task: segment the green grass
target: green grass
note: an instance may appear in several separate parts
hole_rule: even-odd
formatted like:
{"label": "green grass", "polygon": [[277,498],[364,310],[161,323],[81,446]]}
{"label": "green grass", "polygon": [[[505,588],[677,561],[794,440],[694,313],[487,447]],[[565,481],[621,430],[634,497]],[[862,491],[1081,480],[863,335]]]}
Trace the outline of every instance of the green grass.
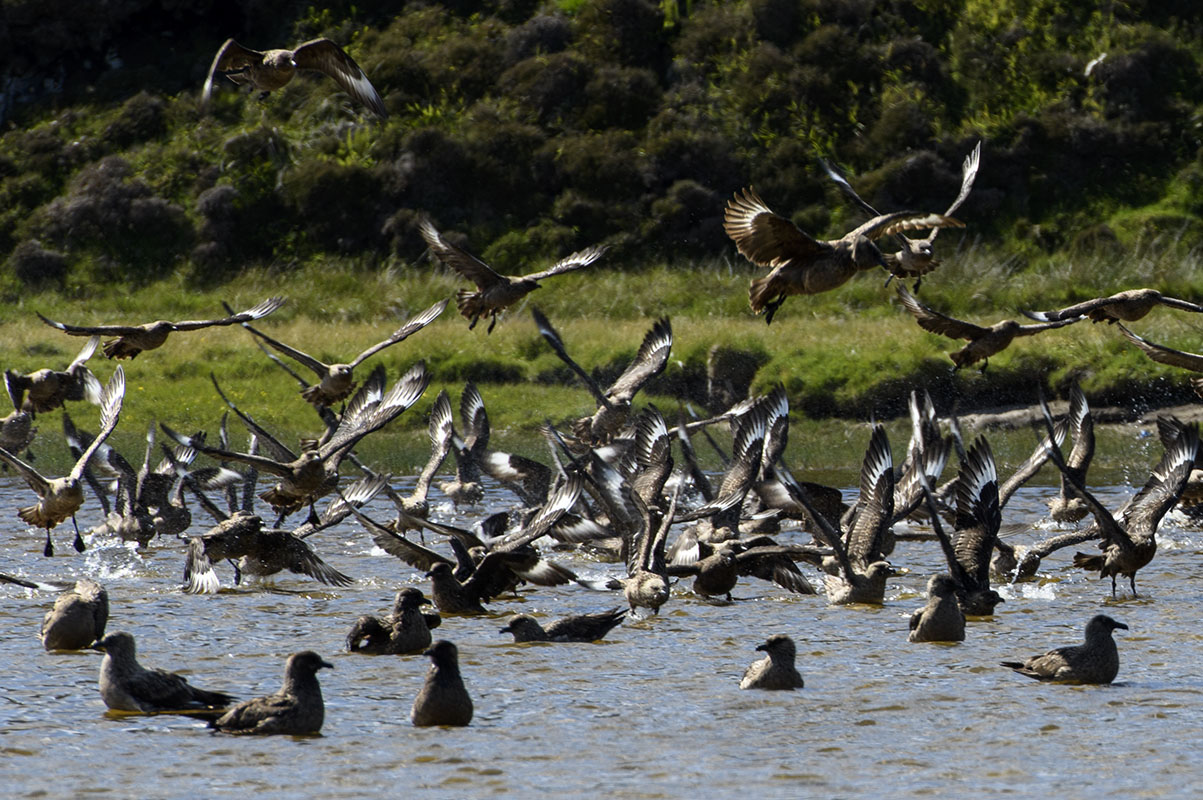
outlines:
{"label": "green grass", "polygon": [[[990,360],[988,371],[954,371],[946,354],[961,344],[919,329],[875,271],[828,295],[788,299],[771,327],[746,310],[747,269],[714,264],[694,267],[654,267],[638,274],[595,268],[551,281],[503,317],[490,336],[481,324],[471,332],[452,306],[423,332],[375,357],[393,378],[422,358],[432,374],[431,388],[415,407],[365,447],[401,469],[413,468],[425,457],[425,415],[440,388],[457,402],[465,380],[477,381],[488,407],[497,446],[537,455],[545,452],[536,430],[546,419],[561,424],[594,410],[589,394],[548,348],[529,317],[530,304],[537,302],[559,330],[571,355],[605,383],[626,366],[655,316],[670,316],[675,336],[671,364],[640,400],[655,403],[672,420],[685,405],[702,415],[707,351],[719,342],[760,355],[765,362],[752,384],[758,392],[783,383],[795,409],[799,463],[847,469],[860,462],[848,423],[901,415],[909,389],[918,384],[931,390],[942,413],[958,403],[961,411],[1034,401],[1038,384],[1058,396],[1077,378],[1094,402],[1155,407],[1185,400],[1190,392],[1182,372],[1150,362],[1111,326],[1085,322],[1022,340]],[[251,270],[221,287],[198,287],[179,276],[129,291],[104,287],[88,300],[51,293],[37,294],[5,309],[0,344],[4,367],[24,371],[65,367],[85,342],[43,325],[33,313],[80,324],[219,316],[222,299],[244,309],[275,293],[289,298],[282,310],[258,323],[268,333],[325,361],[346,361],[461,284],[441,269],[397,263],[373,271],[323,259],[290,272]],[[126,363],[127,397],[116,442],[135,453],[152,420],[185,430],[215,430],[225,407],[212,386],[212,374],[236,404],[289,442],[318,428],[317,417],[299,395],[297,383],[262,355],[246,332],[232,326],[173,335],[165,346]],[[1114,263],[1100,259],[1070,264],[1043,276],[1009,272],[1007,260],[971,250],[925,280],[919,296],[937,310],[986,325],[1025,308],[1049,308],[1093,294],[1147,283],[1198,300],[1193,256],[1176,260],[1150,253]],[[1203,320],[1160,308],[1132,327],[1154,342],[1199,351]],[[75,404],[71,415],[85,428],[96,426],[95,409]],[[58,411],[38,417],[44,442],[58,426]],[[103,382],[115,366],[98,357],[89,364]],[[806,418],[846,420],[809,429]],[[237,443],[245,439],[238,424],[231,425]]]}

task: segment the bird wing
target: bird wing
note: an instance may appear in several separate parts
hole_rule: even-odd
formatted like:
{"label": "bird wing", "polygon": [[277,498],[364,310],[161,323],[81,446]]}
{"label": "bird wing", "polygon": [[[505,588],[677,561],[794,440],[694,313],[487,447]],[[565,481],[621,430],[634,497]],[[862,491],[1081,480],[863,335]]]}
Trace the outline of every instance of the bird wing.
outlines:
{"label": "bird wing", "polygon": [[222,72],[240,70],[262,61],[264,53],[246,48],[238,44],[234,39],[230,37],[222,46],[216,54],[208,71],[201,95],[201,110],[206,109],[212,93],[214,78],[218,72]]}
{"label": "bird wing", "polygon": [[877,216],[844,235],[843,240],[855,242],[862,236],[871,239],[876,239],[906,230],[916,230],[946,227],[964,227],[964,223],[949,216],[931,213],[912,211],[899,211]]}
{"label": "bird wing", "polygon": [[1203,372],[1203,355],[1177,350],[1161,345],[1153,343],[1132,332],[1121,323],[1116,323],[1123,335],[1144,352],[1153,361],[1197,372]]}
{"label": "bird wing", "polygon": [[840,190],[871,217],[881,216],[876,209],[861,198],[842,173],[835,169],[832,164],[825,159],[819,159],[821,165],[831,180],[836,183]]}
{"label": "bird wing", "polygon": [[[386,526],[379,523],[363,514],[358,509],[352,508],[351,512],[362,525],[367,529],[375,544],[389,554],[416,568],[429,572],[436,563],[446,563],[454,569],[456,562],[434,551],[415,543]],[[409,525],[411,520],[403,519],[404,524]],[[417,518],[413,518],[414,523],[418,522]]]}
{"label": "bird wing", "polygon": [[892,456],[884,427],[879,424],[874,426],[873,433],[862,464],[860,510],[852,524],[847,536],[847,549],[850,559],[858,559],[867,564],[881,559],[881,537],[893,515],[894,495],[894,477]]}
{"label": "bird wing", "polygon": [[423,362],[419,361],[399,379],[379,403],[367,413],[348,423],[346,419],[319,451],[325,460],[340,451],[344,452],[354,446],[360,439],[384,426],[405,411],[419,399],[429,384],[430,376]]}
{"label": "bird wing", "polygon": [[180,444],[190,447],[220,460],[235,461],[248,464],[266,472],[290,479],[293,473],[291,466],[266,457],[248,453],[239,453],[210,446],[200,441],[198,437],[187,437],[175,431],[164,423],[160,423],[160,427],[166,435]]}
{"label": "bird wing", "polygon": [[1192,424],[1185,427],[1166,451],[1144,486],[1123,509],[1121,518],[1130,531],[1136,535],[1152,535],[1162,518],[1178,500],[1193,468],[1199,447],[1199,438],[1197,426]]}
{"label": "bird wing", "polygon": [[579,376],[601,406],[610,407],[610,402],[596,380],[569,356],[559,334],[544,314],[536,307],[532,307],[532,316],[541,335],[560,359]]}
{"label": "bird wing", "polygon": [[[956,198],[946,211],[944,215],[952,215],[967,198],[971,191],[980,165],[981,147],[981,140],[966,157],[962,166],[962,182],[960,190]],[[933,232],[932,240],[936,237]]]}
{"label": "bird wing", "polygon": [[288,569],[293,573],[306,575],[327,585],[344,586],[354,583],[354,579],[335,569],[320,558],[308,543],[287,531],[280,531],[280,541],[287,558]]}
{"label": "bird wing", "polygon": [[251,325],[243,323],[242,327],[259,339],[266,343],[280,352],[313,371],[319,379],[325,377],[329,369],[329,365],[303,352],[269,336]]}
{"label": "bird wing", "polygon": [[395,344],[399,343],[425,327],[442,313],[448,302],[445,298],[424,311],[408,320],[386,339],[370,347],[358,355],[348,366],[354,368],[371,356],[380,351]]}
{"label": "bird wing", "polygon": [[225,326],[247,322],[259,319],[277,310],[284,302],[284,298],[279,296],[270,298],[247,310],[222,318],[207,320],[189,320],[172,323],[173,331],[186,331],[215,326]]}
{"label": "bird wing", "polygon": [[609,388],[606,395],[613,401],[620,402],[629,401],[648,380],[662,372],[667,363],[673,342],[673,336],[670,320],[666,317],[658,320],[645,336],[633,360]]}
{"label": "bird wing", "polygon": [[388,114],[380,97],[362,69],[345,51],[332,41],[325,37],[300,44],[293,52],[293,61],[297,67],[318,70],[334,79],[342,89],[366,106],[381,119],[386,119]]}
{"label": "bird wing", "polygon": [[74,336],[123,336],[137,333],[143,330],[142,326],[119,325],[83,326],[68,324],[51,320],[39,313],[35,312],[40,319],[46,324]]}
{"label": "bird wing", "polygon": [[749,186],[736,194],[728,203],[724,215],[724,230],[736,245],[740,253],[755,264],[762,266],[775,266],[778,262],[790,259],[810,256],[823,252],[823,245],[791,222],[770,210],[753,188]]}
{"label": "bird wing", "polygon": [[504,282],[506,279],[476,257],[445,240],[428,219],[423,219],[419,225],[419,231],[428,246],[441,261],[464,278],[472,282],[482,289],[488,286]]}
{"label": "bird wing", "polygon": [[123,367],[119,365],[102,392],[101,401],[101,425],[97,435],[80,456],[69,475],[74,479],[79,481],[89,460],[116,427],[122,407],[126,385]]}
{"label": "bird wing", "polygon": [[27,483],[40,497],[44,497],[49,488],[49,481],[28,464],[4,448],[0,448],[0,459],[20,473]]}
{"label": "bird wing", "polygon": [[550,267],[542,271],[521,276],[524,280],[537,281],[556,275],[581,269],[591,264],[603,255],[608,248],[604,246],[594,246],[573,253],[557,262]]}
{"label": "bird wing", "polygon": [[1068,431],[1068,421],[1060,420],[1055,424],[1052,437],[1045,436],[1025,462],[1019,466],[1016,470],[1000,487],[999,491],[1000,507],[1005,505],[1015,491],[1040,470],[1049,457],[1049,442],[1055,442],[1058,447],[1063,443]]}
{"label": "bird wing", "polygon": [[243,412],[227,397],[218,384],[215,375],[211,372],[211,380],[218,394],[227,406],[231,410],[242,420],[257,442],[262,442],[267,448],[273,458],[282,463],[294,461],[299,457],[294,452],[256,422],[250,415]]}
{"label": "bird wing", "polygon": [[988,333],[989,329],[953,318],[935,311],[919,301],[899,282],[897,286],[898,295],[904,306],[916,319],[918,323],[923,329],[952,338],[972,340]]}

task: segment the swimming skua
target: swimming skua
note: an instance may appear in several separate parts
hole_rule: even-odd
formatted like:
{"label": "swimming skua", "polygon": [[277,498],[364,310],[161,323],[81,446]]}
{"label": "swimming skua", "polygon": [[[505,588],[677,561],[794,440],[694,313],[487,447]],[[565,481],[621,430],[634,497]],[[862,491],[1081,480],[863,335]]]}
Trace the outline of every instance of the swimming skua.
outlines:
{"label": "swimming skua", "polygon": [[1087,623],[1084,644],[1056,648],[1042,655],[1031,657],[1022,662],[1006,661],[1000,663],[1020,674],[1042,681],[1083,684],[1110,684],[1118,674],[1119,662],[1118,650],[1112,635],[1114,629],[1128,630],[1128,626],[1106,615],[1097,614]]}
{"label": "swimming skua", "polygon": [[323,659],[315,651],[302,651],[289,656],[286,662],[283,684],[279,692],[269,695],[241,702],[210,723],[210,727],[224,733],[264,735],[273,734],[304,736],[319,734],[324,722],[324,702],[319,681],[315,674],[322,668],[333,668],[333,664]]}
{"label": "swimming skua", "polygon": [[471,723],[473,715],[473,702],[464,684],[458,663],[458,649],[451,641],[439,640],[424,652],[432,661],[423,686],[416,697],[411,709],[411,721],[416,726],[465,726]]}
{"label": "swimming skua", "polygon": [[757,646],[756,650],[766,652],[766,657],[750,664],[740,682],[740,689],[787,690],[804,687],[804,681],[795,667],[796,645],[789,636],[782,634],[771,635],[764,643]]}
{"label": "swimming skua", "polygon": [[136,647],[134,637],[128,632],[115,632],[93,643],[93,648],[105,653],[99,671],[99,686],[101,697],[109,709],[117,711],[148,713],[179,713],[199,715],[219,715],[234,698],[229,694],[204,690],[193,686],[182,676],[159,669],[146,669],[136,660]]}

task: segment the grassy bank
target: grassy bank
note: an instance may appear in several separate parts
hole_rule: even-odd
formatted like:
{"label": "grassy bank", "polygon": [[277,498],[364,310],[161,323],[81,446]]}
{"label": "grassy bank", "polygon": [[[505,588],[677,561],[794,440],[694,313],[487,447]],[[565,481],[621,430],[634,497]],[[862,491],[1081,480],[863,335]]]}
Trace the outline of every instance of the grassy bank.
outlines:
{"label": "grassy bank", "polygon": [[[707,353],[716,342],[734,347],[760,362],[753,390],[784,384],[793,403],[799,462],[841,468],[859,461],[857,438],[848,425],[821,423],[830,418],[857,422],[899,415],[911,386],[928,386],[942,412],[957,403],[962,411],[1033,402],[1038,384],[1057,397],[1077,378],[1094,404],[1154,407],[1188,400],[1185,374],[1149,361],[1125,341],[1114,327],[1086,322],[1022,340],[990,361],[989,370],[953,372],[946,354],[960,344],[919,329],[875,271],[826,296],[789,299],[770,328],[746,310],[746,285],[752,270],[742,265],[717,263],[691,268],[652,267],[638,273],[607,270],[603,265],[549,282],[531,297],[551,317],[575,358],[604,382],[617,375],[634,353],[654,317],[670,315],[676,337],[669,367],[644,396],[674,418],[680,406],[704,413]],[[322,261],[283,274],[251,271],[220,287],[198,287],[178,277],[129,291],[105,289],[87,298],[48,293],[31,295],[7,310],[0,331],[0,352],[8,369],[64,368],[84,343],[41,324],[34,312],[76,324],[217,317],[222,299],[242,309],[276,293],[289,297],[286,306],[260,324],[274,336],[327,361],[346,360],[392,331],[402,319],[453,293],[460,282],[425,263],[368,270]],[[368,444],[367,451],[407,471],[424,459],[425,411],[441,387],[457,398],[466,380],[480,384],[499,445],[541,453],[535,430],[547,418],[559,423],[592,412],[592,400],[540,338],[525,305],[511,310],[491,335],[468,328],[452,307],[427,330],[377,356],[393,378],[421,357],[433,375],[431,388],[415,410]],[[263,356],[246,333],[234,327],[174,335],[167,345],[127,363],[128,396],[117,442],[134,450],[152,419],[183,429],[215,429],[224,407],[212,386],[211,374],[238,405],[268,427],[291,437],[314,429],[317,419],[299,395],[295,381]],[[1119,289],[1148,284],[1193,300],[1202,296],[1195,256],[1153,248],[1115,261],[1098,256],[1037,272],[1011,273],[1005,259],[967,246],[921,286],[920,295],[930,306],[985,325],[1026,308],[1045,308]],[[1189,350],[1200,350],[1200,322],[1191,315],[1159,309],[1132,327],[1153,340]],[[94,410],[75,405],[77,422],[95,427]],[[90,365],[104,381],[114,365],[97,357]],[[57,412],[38,418],[46,432],[58,428]],[[1015,452],[1031,447],[1021,438]]]}

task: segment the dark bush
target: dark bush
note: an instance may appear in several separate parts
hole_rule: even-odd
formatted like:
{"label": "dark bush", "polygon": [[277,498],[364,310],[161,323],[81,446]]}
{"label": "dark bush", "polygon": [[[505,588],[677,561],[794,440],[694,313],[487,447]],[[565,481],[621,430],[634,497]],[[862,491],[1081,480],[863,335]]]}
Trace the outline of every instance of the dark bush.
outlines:
{"label": "dark bush", "polygon": [[356,165],[342,165],[327,161],[308,161],[285,173],[280,190],[283,203],[293,214],[293,224],[310,246],[319,250],[331,250],[344,253],[377,249],[382,244],[378,233],[389,210],[384,207],[380,183],[375,174],[367,168]]}
{"label": "dark bush", "polygon": [[191,248],[193,230],[182,208],[157,196],[144,180],[134,176],[128,163],[116,156],[111,156],[82,170],[71,183],[67,193],[37,211],[32,227],[35,235],[62,248],[69,254],[82,252],[97,256],[97,279],[123,281],[141,278],[155,278],[171,273],[174,261]]}
{"label": "dark bush", "polygon": [[545,56],[534,56],[516,64],[500,76],[498,86],[503,93],[515,101],[530,114],[530,121],[557,128],[563,126],[564,122],[584,100],[584,88],[592,74],[592,68],[578,55],[571,53],[561,53]]}
{"label": "dark bush", "polygon": [[636,138],[624,130],[559,137],[555,147],[555,167],[562,185],[597,199],[621,202],[629,202],[640,197],[650,184],[650,165],[638,151]]}
{"label": "dark bush", "polygon": [[505,38],[504,64],[510,66],[529,58],[541,55],[549,55],[561,52],[566,49],[573,36],[571,25],[566,18],[558,14],[540,14],[508,32]]}
{"label": "dark bush", "polygon": [[797,34],[801,19],[801,9],[797,0],[752,0],[749,3],[756,32],[759,37],[780,47],[787,47]]}
{"label": "dark bush", "polygon": [[578,11],[576,22],[580,50],[593,61],[618,63],[627,66],[648,68],[658,73],[664,68],[668,51],[665,41],[664,17],[658,5],[646,0],[588,0]]}
{"label": "dark bush", "polygon": [[35,288],[61,285],[66,277],[69,265],[66,256],[62,253],[45,249],[38,240],[28,240],[18,244],[9,257],[8,264],[13,273],[24,285]]}
{"label": "dark bush", "polygon": [[657,243],[657,255],[671,263],[710,257],[722,250],[727,241],[722,225],[722,216],[725,198],[716,192],[693,181],[683,180],[672,185],[665,196],[652,201],[649,218],[642,232],[644,240]]}
{"label": "dark bush", "polygon": [[642,127],[660,104],[660,88],[654,75],[646,69],[610,66],[603,66],[597,70],[584,89],[585,97],[584,106],[580,114],[580,122],[584,127],[592,129],[619,128],[632,130]]}

